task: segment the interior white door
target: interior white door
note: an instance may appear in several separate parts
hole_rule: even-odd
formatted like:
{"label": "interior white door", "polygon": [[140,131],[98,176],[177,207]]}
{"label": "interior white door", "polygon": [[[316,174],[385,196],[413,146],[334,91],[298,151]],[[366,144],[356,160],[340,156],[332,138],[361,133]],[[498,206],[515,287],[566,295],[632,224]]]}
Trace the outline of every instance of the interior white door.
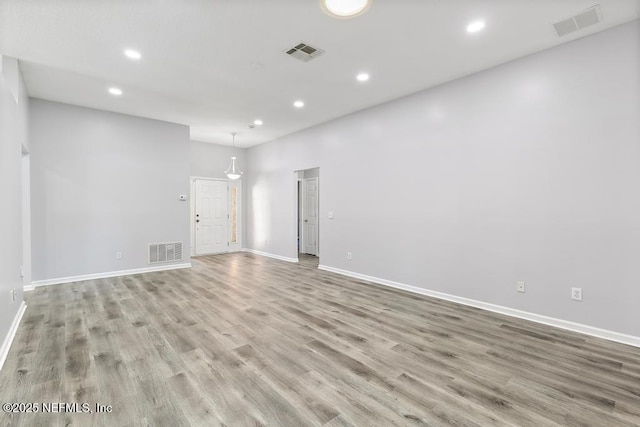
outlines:
{"label": "interior white door", "polygon": [[196,247],[195,251],[197,255],[210,254],[224,252],[228,251],[229,246],[228,221],[228,185],[227,181],[197,179],[195,186],[195,194],[196,198],[195,209],[195,235]]}
{"label": "interior white door", "polygon": [[314,255],[318,255],[318,178],[303,179],[303,237],[304,253]]}

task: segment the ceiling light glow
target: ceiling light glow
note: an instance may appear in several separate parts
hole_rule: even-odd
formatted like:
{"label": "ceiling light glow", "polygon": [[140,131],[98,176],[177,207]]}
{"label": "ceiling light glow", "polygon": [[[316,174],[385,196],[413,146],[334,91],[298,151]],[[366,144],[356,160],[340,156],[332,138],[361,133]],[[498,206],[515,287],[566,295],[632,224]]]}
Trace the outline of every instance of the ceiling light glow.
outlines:
{"label": "ceiling light glow", "polygon": [[305,103],[303,101],[299,100],[298,100],[296,101],[295,101],[293,105],[297,108],[301,108],[304,107]]}
{"label": "ceiling light glow", "polygon": [[125,56],[133,60],[138,60],[142,57],[141,56],[140,52],[137,51],[132,49],[128,49],[124,51]]}
{"label": "ceiling light glow", "polygon": [[472,33],[482,30],[485,26],[485,22],[483,21],[474,21],[467,26],[467,32]]}
{"label": "ceiling light glow", "polygon": [[254,124],[258,126],[259,126],[263,125],[263,121],[259,119],[255,119],[257,120],[254,120]]}
{"label": "ceiling light glow", "polygon": [[323,7],[330,15],[340,18],[347,18],[354,17],[365,12],[370,6],[372,0],[321,0]]}
{"label": "ceiling light glow", "polygon": [[122,95],[122,93],[123,93],[121,89],[114,87],[112,87],[108,89],[109,93],[113,95],[118,96]]}
{"label": "ceiling light glow", "polygon": [[364,82],[370,79],[368,78],[370,77],[368,73],[359,73],[356,77],[357,80],[361,82]]}

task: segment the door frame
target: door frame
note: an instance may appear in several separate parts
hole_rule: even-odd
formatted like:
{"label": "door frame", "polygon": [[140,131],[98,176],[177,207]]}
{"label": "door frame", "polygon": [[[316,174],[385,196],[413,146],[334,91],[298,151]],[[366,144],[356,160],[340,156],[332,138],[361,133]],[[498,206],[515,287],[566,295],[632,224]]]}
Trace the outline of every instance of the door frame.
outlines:
{"label": "door frame", "polygon": [[[293,170],[292,190],[293,192],[292,205],[294,220],[291,224],[294,237],[291,242],[296,254],[296,259],[299,259],[300,250],[304,248],[303,233],[298,231],[298,226],[302,227],[302,225],[298,223],[298,219],[304,217],[303,206],[303,192],[299,190],[304,189],[304,172],[311,169],[320,169],[320,166],[314,166],[303,169],[299,169]],[[318,212],[317,225],[317,237],[316,256],[319,257],[321,253],[319,244],[320,236],[319,232],[321,219],[320,194],[319,196],[320,179],[318,175],[317,188],[317,199],[316,204]],[[298,238],[300,238],[300,247],[298,247]]]}
{"label": "door frame", "polygon": [[[315,180],[316,182],[316,195],[315,199],[316,213],[316,221],[315,225],[316,237],[316,250],[314,255],[318,257],[320,256],[319,243],[319,222],[320,218],[319,199],[319,180],[318,176],[313,178],[302,178],[302,210],[301,214],[302,220],[304,223],[305,213],[306,187],[305,182]],[[302,253],[305,253],[306,244],[305,239],[304,224],[303,222],[301,229],[302,230],[301,237],[301,243]]]}
{"label": "door frame", "polygon": [[302,191],[303,185],[303,178],[300,178],[296,171],[296,238],[296,259],[301,252],[304,246],[303,234],[302,230],[303,210],[303,195]]}
{"label": "door frame", "polygon": [[[227,238],[228,242],[228,250],[225,252],[238,252],[242,251],[243,225],[242,199],[243,195],[242,188],[242,180],[231,180],[218,178],[198,176],[190,176],[190,209],[189,213],[190,235],[190,253],[192,257],[198,256],[195,251],[195,222],[196,208],[195,204],[196,200],[196,180],[222,181],[227,182],[228,186],[227,202],[228,204],[228,234]],[[238,243],[232,246],[230,242],[231,233],[230,220],[230,189],[232,185],[239,189],[239,196],[237,202],[237,239]]]}
{"label": "door frame", "polygon": [[21,172],[22,212],[22,260],[21,273],[23,286],[23,290],[32,289],[32,264],[31,241],[31,204],[30,200],[31,190],[31,182],[30,178],[31,160],[30,153],[26,147],[22,144]]}

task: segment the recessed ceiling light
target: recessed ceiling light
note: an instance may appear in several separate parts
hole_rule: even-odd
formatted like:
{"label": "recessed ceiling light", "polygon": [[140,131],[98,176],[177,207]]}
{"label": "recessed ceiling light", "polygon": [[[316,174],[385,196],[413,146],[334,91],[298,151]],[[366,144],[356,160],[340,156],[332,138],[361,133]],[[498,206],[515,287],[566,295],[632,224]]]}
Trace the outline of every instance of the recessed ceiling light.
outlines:
{"label": "recessed ceiling light", "polygon": [[356,77],[357,80],[361,82],[364,82],[370,79],[368,78],[370,77],[368,73],[359,73]]}
{"label": "recessed ceiling light", "polygon": [[123,93],[121,89],[114,87],[110,87],[108,91],[113,95],[119,96]]}
{"label": "recessed ceiling light", "polygon": [[259,119],[255,119],[257,120],[254,120],[254,124],[258,126],[259,126],[263,125],[263,121]]}
{"label": "recessed ceiling light", "polygon": [[474,21],[467,26],[467,32],[471,33],[476,32],[482,30],[485,26],[485,22],[483,21]]}
{"label": "recessed ceiling light", "polygon": [[139,60],[141,57],[141,56],[140,52],[137,51],[132,49],[128,49],[124,51],[125,56],[126,56],[131,59],[135,60]]}
{"label": "recessed ceiling light", "polygon": [[305,103],[303,101],[299,100],[298,100],[296,101],[295,101],[293,105],[297,108],[301,108],[304,107]]}
{"label": "recessed ceiling light", "polygon": [[372,0],[321,0],[321,3],[325,11],[332,16],[339,18],[349,18],[357,16],[365,12],[370,7]]}

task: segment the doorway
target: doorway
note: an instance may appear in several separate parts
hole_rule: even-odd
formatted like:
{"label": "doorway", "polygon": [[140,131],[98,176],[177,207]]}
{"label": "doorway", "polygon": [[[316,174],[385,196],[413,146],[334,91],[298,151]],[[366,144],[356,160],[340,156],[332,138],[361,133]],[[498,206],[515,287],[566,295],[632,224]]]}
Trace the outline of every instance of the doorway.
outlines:
{"label": "doorway", "polygon": [[23,289],[28,290],[32,289],[31,265],[31,215],[30,192],[30,156],[26,147],[22,145],[22,166],[21,171],[22,175],[21,179],[22,197],[22,235],[23,239],[22,252],[22,261],[21,274],[23,282]]}
{"label": "doorway", "polygon": [[319,233],[319,168],[313,168],[296,172],[297,186],[297,237],[298,257],[299,261],[313,256],[315,260],[320,256]]}
{"label": "doorway", "polygon": [[239,251],[241,247],[241,182],[206,178],[192,178],[191,216],[192,230],[192,255],[196,256]]}

